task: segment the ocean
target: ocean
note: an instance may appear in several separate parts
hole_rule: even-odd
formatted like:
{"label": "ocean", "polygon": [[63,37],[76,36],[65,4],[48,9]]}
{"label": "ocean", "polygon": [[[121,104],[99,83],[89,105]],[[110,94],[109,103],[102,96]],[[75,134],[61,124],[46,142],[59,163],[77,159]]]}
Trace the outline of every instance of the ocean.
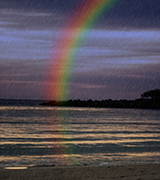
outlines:
{"label": "ocean", "polygon": [[160,163],[160,110],[128,109],[102,108],[85,108],[63,107],[54,107],[40,106],[41,101],[36,101],[0,100],[0,168],[11,167],[19,167],[45,166],[88,165],[122,164],[143,163]]}

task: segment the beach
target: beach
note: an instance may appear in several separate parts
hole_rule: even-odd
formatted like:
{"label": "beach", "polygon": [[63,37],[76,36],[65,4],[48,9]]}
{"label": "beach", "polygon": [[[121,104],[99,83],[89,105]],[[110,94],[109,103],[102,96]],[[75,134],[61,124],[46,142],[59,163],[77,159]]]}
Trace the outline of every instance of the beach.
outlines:
{"label": "beach", "polygon": [[0,172],[0,180],[50,180],[48,179],[57,180],[62,180],[60,179],[67,180],[104,180],[102,179],[111,180],[121,180],[119,179],[126,180],[160,180],[160,164],[131,164],[127,165],[113,165],[91,166],[67,166],[57,167],[53,166],[47,167],[33,167],[26,169],[1,169]]}

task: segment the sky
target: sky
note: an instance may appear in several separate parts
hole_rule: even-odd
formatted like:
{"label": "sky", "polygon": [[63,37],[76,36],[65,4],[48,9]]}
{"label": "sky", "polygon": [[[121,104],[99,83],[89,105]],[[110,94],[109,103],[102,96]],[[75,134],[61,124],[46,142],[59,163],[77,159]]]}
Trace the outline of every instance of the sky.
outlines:
{"label": "sky", "polygon": [[[80,99],[85,100],[90,99],[94,100],[117,99],[138,99],[143,92],[154,89],[160,89],[160,5],[159,0],[120,0],[108,11],[104,12],[97,22],[92,28],[88,30],[84,40],[77,49],[74,64],[70,67],[66,67],[71,74],[71,78],[68,84],[70,88],[70,94],[69,99]],[[66,25],[71,22],[72,18],[78,12],[80,4],[88,0],[9,0],[1,0],[0,3],[0,99],[38,99],[51,100],[53,95],[49,93],[49,89],[54,88],[54,84],[51,77],[51,73],[49,70],[52,66],[56,66],[54,60],[56,45],[61,39],[61,35],[65,30]]]}

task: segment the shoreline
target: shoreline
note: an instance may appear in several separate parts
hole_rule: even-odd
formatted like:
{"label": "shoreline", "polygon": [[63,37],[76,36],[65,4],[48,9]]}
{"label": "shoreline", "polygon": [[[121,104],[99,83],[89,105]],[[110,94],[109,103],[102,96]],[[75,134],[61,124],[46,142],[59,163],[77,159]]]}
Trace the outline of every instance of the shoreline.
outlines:
{"label": "shoreline", "polygon": [[28,180],[45,180],[49,179],[56,180],[60,179],[71,180],[93,180],[100,180],[104,179],[111,180],[111,179],[118,180],[120,179],[125,180],[135,179],[136,180],[160,180],[160,163],[150,163],[144,164],[146,163],[142,164],[136,164],[114,165],[104,165],[82,166],[50,166],[34,167],[30,167],[26,169],[0,169],[0,180],[8,180],[6,179],[19,180],[25,179]]}

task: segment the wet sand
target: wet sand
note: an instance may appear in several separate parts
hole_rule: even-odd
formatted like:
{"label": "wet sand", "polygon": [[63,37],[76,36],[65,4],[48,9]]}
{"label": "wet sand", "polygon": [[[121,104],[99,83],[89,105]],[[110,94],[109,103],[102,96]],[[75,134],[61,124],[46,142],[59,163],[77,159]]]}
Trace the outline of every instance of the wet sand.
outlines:
{"label": "wet sand", "polygon": [[51,166],[53,167],[34,167],[26,169],[0,169],[0,180],[105,180],[103,179],[110,180],[160,180],[160,164],[140,164],[136,165],[126,165],[116,166],[112,165],[94,166],[73,166],[57,167]]}

